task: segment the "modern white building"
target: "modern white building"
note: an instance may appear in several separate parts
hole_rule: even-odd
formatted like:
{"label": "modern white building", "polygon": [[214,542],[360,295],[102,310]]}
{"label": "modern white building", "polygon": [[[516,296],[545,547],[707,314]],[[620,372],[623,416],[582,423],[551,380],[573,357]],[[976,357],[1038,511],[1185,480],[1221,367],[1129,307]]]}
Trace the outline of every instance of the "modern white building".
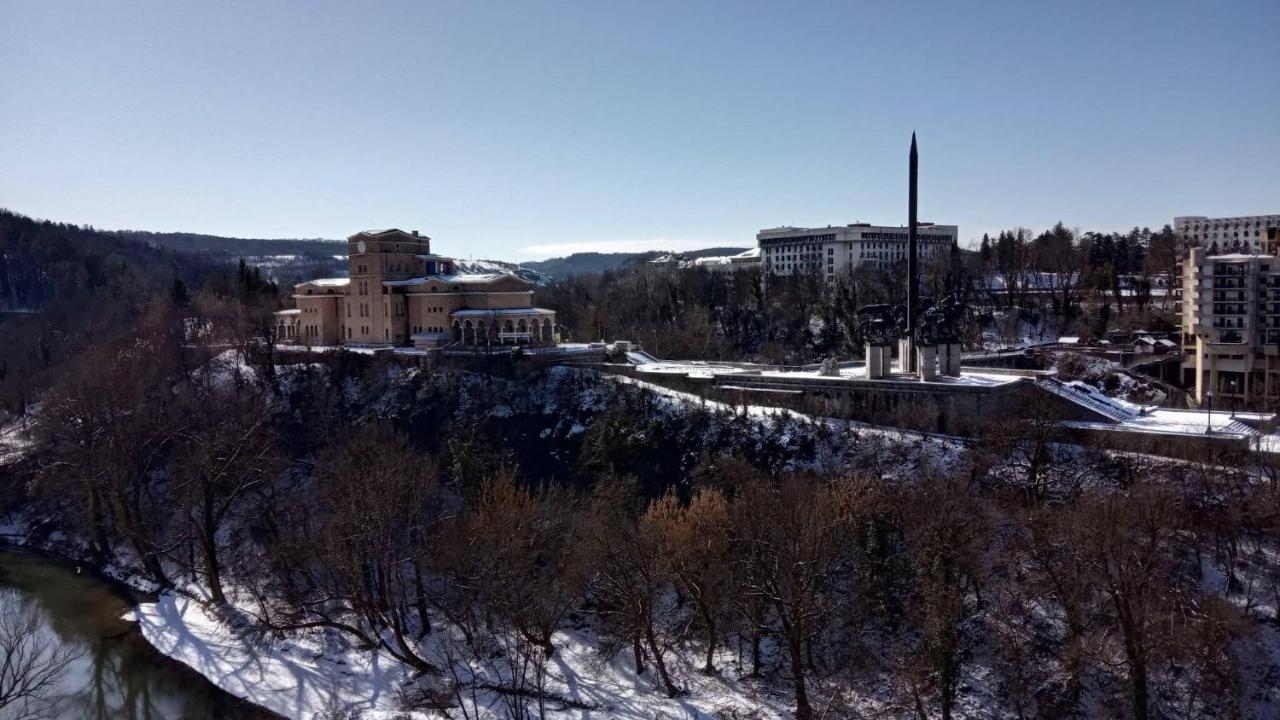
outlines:
{"label": "modern white building", "polygon": [[1213,218],[1203,216],[1179,216],[1174,218],[1174,230],[1181,240],[1184,247],[1203,247],[1211,254],[1238,253],[1276,255],[1276,236],[1280,223],[1280,215],[1267,215]]}
{"label": "modern white building", "polygon": [[[830,282],[843,275],[847,276],[863,265],[885,270],[891,269],[907,258],[908,230],[907,226],[880,226],[867,223],[855,223],[847,225],[818,228],[801,228],[788,226],[761,230],[756,235],[763,269],[766,273],[780,275],[799,273],[819,274]],[[932,261],[946,258],[958,239],[958,227],[953,225],[936,225],[932,223],[919,223],[917,236],[919,259],[925,265]]]}
{"label": "modern white building", "polygon": [[1193,246],[1181,266],[1175,294],[1181,319],[1184,382],[1194,386],[1195,399],[1204,402],[1211,391],[1220,407],[1229,407],[1233,401],[1255,405],[1280,399],[1280,257],[1250,253],[1210,254],[1203,248]]}

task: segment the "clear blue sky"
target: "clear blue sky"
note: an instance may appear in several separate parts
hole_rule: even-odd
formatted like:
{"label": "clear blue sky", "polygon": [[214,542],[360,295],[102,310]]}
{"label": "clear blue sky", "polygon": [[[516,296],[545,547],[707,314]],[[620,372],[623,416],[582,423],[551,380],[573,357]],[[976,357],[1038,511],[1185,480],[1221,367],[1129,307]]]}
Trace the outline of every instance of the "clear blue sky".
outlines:
{"label": "clear blue sky", "polygon": [[754,244],[754,231],[768,226],[905,221],[905,161],[910,132],[919,131],[922,159],[921,218],[960,225],[963,242],[1004,226],[1044,227],[1059,219],[1090,230],[1163,225],[1175,215],[1280,213],[1280,1],[1186,2],[624,2],[280,2],[94,2],[0,0],[0,205],[33,216],[113,228],[192,231],[251,237],[342,237],[363,228],[398,226],[430,233],[438,251],[463,256],[527,259],[572,251]]}

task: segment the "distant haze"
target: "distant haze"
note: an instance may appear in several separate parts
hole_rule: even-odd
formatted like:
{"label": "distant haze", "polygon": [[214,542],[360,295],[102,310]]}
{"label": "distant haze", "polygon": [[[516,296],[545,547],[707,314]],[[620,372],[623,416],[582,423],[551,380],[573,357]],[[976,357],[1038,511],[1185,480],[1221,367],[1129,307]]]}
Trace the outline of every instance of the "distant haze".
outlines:
{"label": "distant haze", "polygon": [[922,220],[960,225],[962,244],[1004,227],[1066,225],[1101,231],[1163,225],[1179,214],[1229,215],[1280,212],[1280,87],[1273,49],[1280,34],[1280,2],[1025,3],[487,2],[23,2],[0,0],[0,204],[27,215],[106,228],[196,232],[236,237],[344,237],[360,229],[394,226],[424,231],[441,254],[523,260],[571,254],[752,245],[757,230],[782,224],[904,223],[907,143],[912,130],[920,132]]}

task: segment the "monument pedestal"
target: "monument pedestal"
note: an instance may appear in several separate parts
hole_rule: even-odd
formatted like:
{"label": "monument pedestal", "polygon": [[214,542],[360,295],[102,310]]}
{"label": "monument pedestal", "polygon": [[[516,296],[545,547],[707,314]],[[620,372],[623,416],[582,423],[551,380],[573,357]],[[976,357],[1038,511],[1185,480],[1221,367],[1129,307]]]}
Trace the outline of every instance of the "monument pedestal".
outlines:
{"label": "monument pedestal", "polygon": [[911,339],[903,337],[898,340],[899,371],[903,373],[912,372],[911,359],[915,352],[914,344]]}
{"label": "monument pedestal", "polygon": [[865,348],[867,375],[868,379],[881,379],[886,377],[891,373],[892,353],[891,345],[874,345],[868,344]]}
{"label": "monument pedestal", "polygon": [[918,376],[921,381],[929,381],[935,379],[937,375],[937,346],[917,346],[917,358]]}
{"label": "monument pedestal", "polygon": [[940,374],[953,377],[959,377],[961,374],[961,345],[958,343],[947,343],[939,346],[939,356],[938,361]]}

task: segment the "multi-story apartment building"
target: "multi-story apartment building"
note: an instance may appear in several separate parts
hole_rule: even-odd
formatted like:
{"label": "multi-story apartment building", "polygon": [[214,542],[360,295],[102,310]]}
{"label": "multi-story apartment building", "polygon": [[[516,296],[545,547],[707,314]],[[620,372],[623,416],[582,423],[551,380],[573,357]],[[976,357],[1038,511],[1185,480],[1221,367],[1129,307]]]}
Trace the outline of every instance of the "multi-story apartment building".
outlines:
{"label": "multi-story apartment building", "polygon": [[1195,399],[1204,402],[1210,392],[1226,406],[1238,401],[1242,405],[1257,405],[1280,397],[1280,256],[1244,253],[1210,254],[1202,247],[1192,247],[1182,262],[1175,290],[1181,320],[1184,385],[1193,386]]}
{"label": "multi-story apartment building", "polygon": [[431,253],[428,236],[391,229],[356,233],[348,239],[349,277],[317,279],[297,284],[293,296],[297,308],[276,313],[279,338],[311,345],[414,346],[426,349],[456,342],[469,345],[512,344],[548,345],[556,341],[555,311],[534,307],[532,284],[512,274],[461,274],[454,272],[453,259]]}
{"label": "multi-story apartment building", "polygon": [[1263,254],[1276,255],[1275,229],[1280,226],[1280,215],[1252,216],[1210,218],[1203,216],[1179,216],[1174,218],[1174,230],[1181,240],[1184,247],[1203,247],[1211,254],[1228,253]]}
{"label": "multi-story apartment building", "polygon": [[[819,274],[830,282],[843,275],[848,275],[863,265],[888,270],[907,259],[908,228],[904,226],[878,226],[867,223],[854,224],[821,228],[780,227],[758,231],[757,239],[763,270],[768,274],[785,275],[802,272]],[[920,260],[924,263],[947,257],[958,236],[958,226],[918,223],[918,251]]]}

